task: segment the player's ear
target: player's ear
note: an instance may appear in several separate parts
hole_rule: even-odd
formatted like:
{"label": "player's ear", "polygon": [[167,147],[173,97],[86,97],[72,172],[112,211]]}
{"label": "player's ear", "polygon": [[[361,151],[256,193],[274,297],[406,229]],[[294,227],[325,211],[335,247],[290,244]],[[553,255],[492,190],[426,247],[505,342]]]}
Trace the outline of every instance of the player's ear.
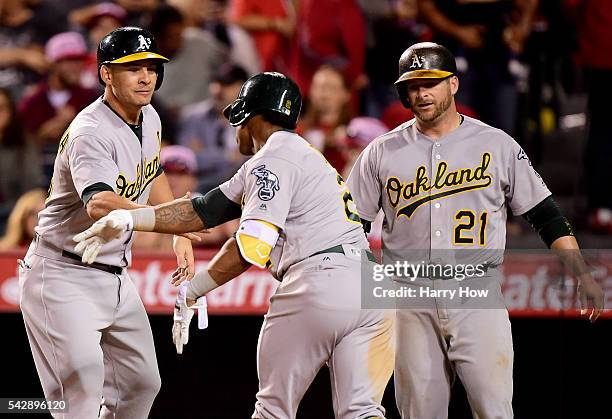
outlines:
{"label": "player's ear", "polygon": [[100,68],[100,76],[102,80],[106,83],[108,83],[111,81],[110,70],[107,66],[103,65]]}
{"label": "player's ear", "polygon": [[459,81],[458,77],[453,75],[453,76],[450,77],[449,81],[451,90],[451,94],[454,95],[456,94],[459,88]]}

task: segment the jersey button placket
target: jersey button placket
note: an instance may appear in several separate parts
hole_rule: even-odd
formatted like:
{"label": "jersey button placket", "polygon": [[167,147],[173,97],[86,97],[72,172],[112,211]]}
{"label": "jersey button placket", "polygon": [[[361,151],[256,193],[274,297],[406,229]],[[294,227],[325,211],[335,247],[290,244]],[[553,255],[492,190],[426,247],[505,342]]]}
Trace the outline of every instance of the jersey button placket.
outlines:
{"label": "jersey button placket", "polygon": [[[431,241],[430,239],[432,249],[437,249],[445,247],[443,240],[443,224],[444,222],[443,211],[441,211],[441,202],[435,201],[430,205],[431,213],[431,226],[430,233]],[[434,143],[431,149],[431,165],[432,169],[431,176],[431,182],[435,182],[435,176],[438,166],[441,160],[440,147],[440,142],[434,142]],[[430,192],[431,194],[435,194],[441,191],[432,188]]]}

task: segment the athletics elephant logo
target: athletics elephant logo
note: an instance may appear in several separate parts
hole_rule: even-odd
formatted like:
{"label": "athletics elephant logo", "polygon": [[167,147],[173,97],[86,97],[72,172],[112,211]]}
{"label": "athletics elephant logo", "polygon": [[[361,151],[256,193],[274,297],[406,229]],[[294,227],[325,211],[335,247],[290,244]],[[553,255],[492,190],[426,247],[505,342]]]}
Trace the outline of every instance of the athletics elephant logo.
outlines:
{"label": "athletics elephant logo", "polygon": [[251,171],[251,174],[257,178],[256,185],[259,186],[258,195],[259,198],[264,201],[270,201],[274,196],[276,191],[280,191],[280,185],[278,176],[266,168],[265,165],[260,165]]}

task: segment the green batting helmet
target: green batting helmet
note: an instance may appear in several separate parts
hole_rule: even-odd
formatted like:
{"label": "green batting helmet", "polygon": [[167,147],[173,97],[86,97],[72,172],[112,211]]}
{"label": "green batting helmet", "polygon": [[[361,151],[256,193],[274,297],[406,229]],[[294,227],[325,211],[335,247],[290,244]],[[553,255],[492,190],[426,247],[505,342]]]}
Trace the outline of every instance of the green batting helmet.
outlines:
{"label": "green batting helmet", "polygon": [[395,84],[400,99],[406,108],[410,108],[410,104],[406,88],[406,81],[419,78],[432,79],[444,79],[457,74],[456,62],[452,53],[444,46],[431,42],[416,43],[404,51],[399,60],[399,77]]}
{"label": "green batting helmet", "polygon": [[249,118],[258,114],[273,114],[275,122],[286,128],[292,129],[296,127],[302,104],[302,98],[297,84],[292,80],[281,73],[273,72],[264,72],[251,77],[243,84],[237,99],[223,110],[223,114],[229,121],[232,126],[238,126],[244,124]]}
{"label": "green batting helmet", "polygon": [[103,38],[99,44],[97,51],[97,60],[99,81],[103,85],[105,85],[100,75],[100,69],[102,65],[127,63],[140,60],[153,59],[159,62],[157,66],[157,79],[155,90],[159,89],[163,80],[163,63],[169,61],[169,59],[159,54],[156,42],[152,34],[147,30],[137,27],[122,27],[112,31]]}

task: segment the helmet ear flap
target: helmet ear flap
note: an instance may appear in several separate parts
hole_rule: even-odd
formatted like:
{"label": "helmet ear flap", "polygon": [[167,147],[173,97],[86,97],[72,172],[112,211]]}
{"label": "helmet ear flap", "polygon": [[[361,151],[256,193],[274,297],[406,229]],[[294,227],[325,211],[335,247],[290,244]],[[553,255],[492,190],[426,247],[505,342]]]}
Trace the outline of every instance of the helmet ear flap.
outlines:
{"label": "helmet ear flap", "polygon": [[402,104],[405,108],[409,109],[412,107],[411,106],[408,95],[407,83],[405,82],[399,82],[401,83],[396,83],[395,86],[397,93]]}

